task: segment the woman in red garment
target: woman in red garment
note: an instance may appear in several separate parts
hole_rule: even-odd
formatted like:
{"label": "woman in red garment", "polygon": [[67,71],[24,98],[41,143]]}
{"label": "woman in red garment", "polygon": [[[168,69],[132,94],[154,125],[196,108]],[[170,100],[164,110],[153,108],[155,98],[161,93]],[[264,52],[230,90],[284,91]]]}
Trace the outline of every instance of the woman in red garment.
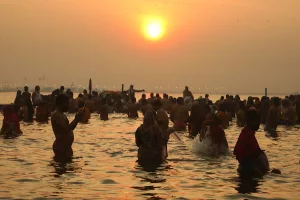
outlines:
{"label": "woman in red garment", "polygon": [[20,125],[18,117],[13,111],[13,107],[11,106],[7,106],[3,108],[3,113],[4,117],[2,126],[1,130],[1,134],[2,134],[7,137],[16,136],[22,134],[22,132],[20,129]]}
{"label": "woman in red garment", "polygon": [[264,152],[260,148],[255,136],[256,131],[259,129],[260,123],[260,117],[255,108],[251,108],[247,111],[246,118],[246,127],[242,131],[235,146],[234,150],[234,154],[239,162],[239,167],[238,171],[242,173],[243,172],[250,174],[262,174],[266,173],[269,169],[269,165],[268,160]]}

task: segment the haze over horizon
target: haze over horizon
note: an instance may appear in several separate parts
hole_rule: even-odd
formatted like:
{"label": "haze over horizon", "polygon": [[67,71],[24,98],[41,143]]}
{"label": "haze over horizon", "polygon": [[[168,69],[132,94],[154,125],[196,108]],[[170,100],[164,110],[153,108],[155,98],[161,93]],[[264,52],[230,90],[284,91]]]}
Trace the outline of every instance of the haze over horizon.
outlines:
{"label": "haze over horizon", "polygon": [[[57,85],[86,84],[90,77],[94,83],[101,86],[108,85],[119,87],[123,82],[127,87],[130,83],[139,86],[159,86],[182,87],[186,85],[196,88],[225,88],[227,92],[249,93],[258,92],[262,93],[266,86],[271,93],[289,93],[299,91],[300,58],[297,54],[300,50],[300,16],[299,12],[300,1],[296,0],[285,1],[279,0],[172,0],[105,0],[101,1],[87,0],[55,0],[49,1],[27,0],[22,1],[14,0],[0,0],[0,47],[1,85],[5,82],[30,85],[41,84]],[[141,31],[144,17],[161,18],[164,22],[165,33],[161,39],[156,41],[151,41],[146,38]],[[39,81],[44,75],[46,80]]]}

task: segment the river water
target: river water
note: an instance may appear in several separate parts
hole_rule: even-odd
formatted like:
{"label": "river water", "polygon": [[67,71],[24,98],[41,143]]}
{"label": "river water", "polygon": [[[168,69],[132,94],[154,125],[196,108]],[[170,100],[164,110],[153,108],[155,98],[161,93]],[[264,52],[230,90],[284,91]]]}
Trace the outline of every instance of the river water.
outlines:
{"label": "river water", "polygon": [[[180,133],[183,140],[181,145],[171,138],[168,146],[169,154],[168,161],[155,171],[149,171],[136,164],[137,149],[134,134],[136,129],[142,122],[142,117],[136,120],[132,120],[121,114],[111,114],[106,122],[100,121],[98,115],[93,114],[89,124],[79,124],[74,132],[75,140],[73,145],[74,155],[73,161],[65,165],[57,163],[53,160],[52,144],[54,140],[54,135],[51,128],[51,124],[27,123],[21,122],[21,128],[24,134],[16,139],[0,139],[0,197],[4,199],[161,199],[293,199],[300,199],[300,147],[299,143],[300,135],[300,127],[289,128],[279,127],[279,138],[266,137],[261,129],[256,135],[261,148],[265,150],[270,162],[271,168],[279,168],[283,174],[267,174],[262,179],[241,180],[236,172],[237,162],[233,155],[216,158],[211,158],[193,154],[191,150],[191,141],[188,137],[186,132]],[[234,124],[225,131],[229,145],[232,152],[241,129]],[[0,103],[9,103],[13,101],[14,93],[0,93]],[[3,116],[0,115],[0,125],[2,125]],[[75,116],[69,115],[69,120]]]}

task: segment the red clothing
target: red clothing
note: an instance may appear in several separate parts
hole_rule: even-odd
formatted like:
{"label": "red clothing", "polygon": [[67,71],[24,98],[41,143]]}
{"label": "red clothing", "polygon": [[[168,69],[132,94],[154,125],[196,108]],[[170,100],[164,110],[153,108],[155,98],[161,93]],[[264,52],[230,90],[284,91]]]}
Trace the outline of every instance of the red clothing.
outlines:
{"label": "red clothing", "polygon": [[18,133],[21,132],[20,127],[20,125],[18,117],[13,111],[13,108],[10,106],[9,106],[3,109],[4,120],[3,118],[3,120],[2,131],[6,132],[10,127],[10,124],[13,124],[15,129]]}
{"label": "red clothing", "polygon": [[251,158],[251,157],[256,155],[257,153],[261,151],[261,150],[255,136],[255,131],[251,130],[250,128],[246,126],[242,131],[240,135],[239,136],[238,140],[234,149],[234,155],[236,155],[237,160],[241,161],[240,162],[247,158]]}

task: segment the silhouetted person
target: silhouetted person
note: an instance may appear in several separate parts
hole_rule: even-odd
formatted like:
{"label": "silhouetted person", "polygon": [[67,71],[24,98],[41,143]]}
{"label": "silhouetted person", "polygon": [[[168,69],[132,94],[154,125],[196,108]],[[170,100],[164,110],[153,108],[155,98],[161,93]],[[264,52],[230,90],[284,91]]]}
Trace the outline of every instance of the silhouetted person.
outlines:
{"label": "silhouetted person", "polygon": [[55,140],[53,144],[53,149],[55,156],[56,159],[61,160],[67,160],[71,158],[73,154],[72,145],[74,140],[74,136],[73,131],[82,117],[82,113],[80,113],[76,114],[75,118],[70,124],[68,119],[64,114],[64,112],[67,112],[69,108],[69,100],[67,96],[63,94],[59,94],[56,98],[55,102],[56,106],[56,111],[52,114],[51,119],[52,128],[55,136]]}

